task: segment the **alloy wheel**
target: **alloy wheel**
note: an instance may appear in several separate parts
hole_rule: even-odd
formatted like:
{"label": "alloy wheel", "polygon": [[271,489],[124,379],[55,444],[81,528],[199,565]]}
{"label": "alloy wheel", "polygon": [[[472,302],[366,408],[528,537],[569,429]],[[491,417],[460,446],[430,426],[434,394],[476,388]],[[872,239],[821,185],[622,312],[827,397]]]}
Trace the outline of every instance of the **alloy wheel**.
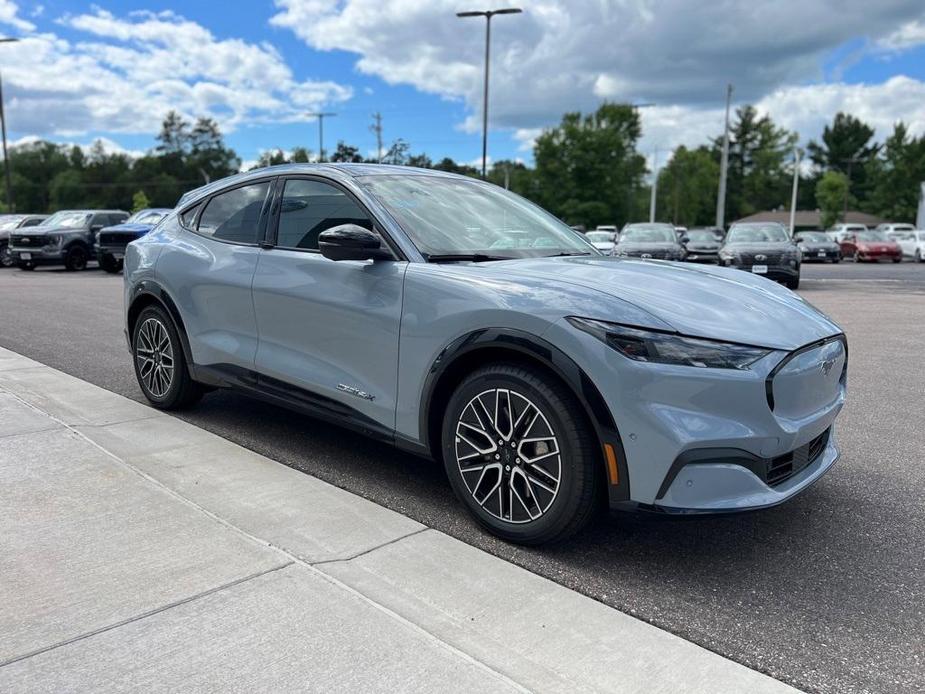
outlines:
{"label": "alloy wheel", "polygon": [[482,392],[467,403],[456,424],[455,439],[456,460],[462,479],[477,505],[496,518],[507,523],[522,524],[537,520],[547,512],[558,495],[562,473],[562,457],[558,439],[547,418],[530,399],[512,389],[494,388]]}
{"label": "alloy wheel", "polygon": [[164,397],[169,391],[173,381],[174,373],[174,356],[173,347],[167,330],[161,321],[156,318],[147,318],[139,329],[136,342],[135,355],[138,365],[139,376],[147,389],[152,395],[158,398]]}

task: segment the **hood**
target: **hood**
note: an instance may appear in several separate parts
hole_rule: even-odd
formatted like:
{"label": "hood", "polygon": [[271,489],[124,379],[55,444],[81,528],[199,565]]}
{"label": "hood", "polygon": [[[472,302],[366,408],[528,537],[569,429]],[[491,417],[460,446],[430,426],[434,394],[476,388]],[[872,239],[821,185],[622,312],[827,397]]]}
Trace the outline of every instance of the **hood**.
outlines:
{"label": "hood", "polygon": [[778,252],[782,252],[796,249],[795,244],[787,241],[782,241],[778,242],[753,242],[726,244],[723,246],[723,250],[733,253],[740,252],[750,253],[771,251]]}
{"label": "hood", "polygon": [[636,250],[648,248],[663,250],[661,249],[675,249],[680,247],[680,243],[670,242],[644,242],[620,241],[617,245],[628,250]]}
{"label": "hood", "polygon": [[720,247],[720,242],[688,242],[685,246],[688,250],[709,251],[718,251]]}
{"label": "hood", "polygon": [[808,250],[839,250],[840,246],[834,242],[828,241],[808,241],[798,244],[798,247]]}
{"label": "hood", "polygon": [[135,233],[141,235],[150,231],[155,225],[147,223],[124,223],[116,225],[109,226],[102,229],[101,232],[122,232]]}
{"label": "hood", "polygon": [[[769,280],[736,269],[657,261],[641,261],[617,258],[566,257],[529,259],[478,264],[487,272],[500,272],[509,280],[521,278],[534,287],[539,283],[562,282],[605,293],[631,304],[685,335],[738,342],[788,351],[842,331],[836,324],[797,295]],[[584,317],[607,320],[606,303],[602,302],[602,315]]]}
{"label": "hood", "polygon": [[858,241],[854,244],[860,249],[869,250],[894,250],[898,248],[898,244],[893,241]]}

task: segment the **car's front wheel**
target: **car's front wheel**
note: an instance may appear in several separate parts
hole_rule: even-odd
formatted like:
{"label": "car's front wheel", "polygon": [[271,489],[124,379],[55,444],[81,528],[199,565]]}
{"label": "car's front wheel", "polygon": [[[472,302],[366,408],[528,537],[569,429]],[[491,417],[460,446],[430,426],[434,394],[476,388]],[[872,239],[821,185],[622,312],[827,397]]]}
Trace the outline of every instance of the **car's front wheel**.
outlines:
{"label": "car's front wheel", "polygon": [[100,266],[105,272],[113,274],[120,272],[123,267],[123,259],[117,259],[110,254],[100,254],[98,260]]}
{"label": "car's front wheel", "polygon": [[160,409],[181,409],[196,403],[203,395],[203,388],[190,377],[178,332],[171,317],[160,306],[149,306],[142,311],[134,326],[132,341],[133,361],[137,380],[145,396],[151,404]]}
{"label": "car's front wheel", "polygon": [[14,259],[10,250],[8,244],[4,243],[0,248],[0,267],[9,268],[14,264]]}
{"label": "car's front wheel", "polygon": [[445,467],[455,493],[479,522],[491,532],[509,541],[532,545],[561,540],[576,533],[589,521],[595,509],[598,480],[598,447],[595,434],[576,399],[565,386],[540,369],[501,363],[482,368],[466,377],[449,400],[443,423],[442,448]]}
{"label": "car's front wheel", "polygon": [[80,271],[86,269],[89,258],[87,251],[83,246],[75,245],[70,248],[66,253],[64,261],[65,267],[68,271]]}

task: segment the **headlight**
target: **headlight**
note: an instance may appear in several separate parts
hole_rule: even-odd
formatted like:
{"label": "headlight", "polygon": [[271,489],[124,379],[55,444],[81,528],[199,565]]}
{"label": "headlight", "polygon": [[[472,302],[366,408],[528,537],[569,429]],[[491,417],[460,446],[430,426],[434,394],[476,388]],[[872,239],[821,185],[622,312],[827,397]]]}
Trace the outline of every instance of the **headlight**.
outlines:
{"label": "headlight", "polygon": [[46,237],[46,246],[56,246],[60,244],[63,238],[59,235],[50,235]]}
{"label": "headlight", "polygon": [[569,316],[568,321],[575,327],[592,335],[630,359],[643,362],[682,365],[704,368],[720,368],[745,369],[771,352],[769,349],[726,342],[680,336],[676,334],[640,329],[602,321]]}

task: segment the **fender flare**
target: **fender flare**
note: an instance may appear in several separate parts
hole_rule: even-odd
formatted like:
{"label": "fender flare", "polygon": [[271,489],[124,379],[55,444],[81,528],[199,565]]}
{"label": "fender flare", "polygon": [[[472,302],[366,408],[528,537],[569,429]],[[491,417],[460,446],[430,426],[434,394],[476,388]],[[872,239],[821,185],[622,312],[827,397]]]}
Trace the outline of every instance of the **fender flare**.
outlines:
{"label": "fender flare", "polygon": [[[565,383],[579,401],[593,426],[601,446],[601,459],[605,467],[605,479],[609,479],[608,494],[611,504],[629,499],[630,479],[619,429],[603,397],[591,378],[563,351],[543,338],[527,332],[510,328],[485,328],[472,331],[457,338],[442,350],[428,370],[422,391],[419,412],[419,436],[424,448],[435,456],[440,443],[431,441],[431,416],[433,407],[440,404],[439,397],[447,383],[444,378],[452,376],[454,366],[482,351],[504,350],[538,362]],[[611,445],[616,456],[616,480],[609,467],[610,463],[605,453],[604,445]]]}
{"label": "fender flare", "polygon": [[152,299],[166,310],[173,320],[177,328],[186,362],[189,366],[193,365],[191,350],[184,323],[177,306],[167,291],[154,280],[147,279],[141,281],[133,287],[126,312],[126,324],[125,329],[128,342],[131,350],[131,327],[133,313],[141,312],[136,307],[140,301],[148,302]]}

